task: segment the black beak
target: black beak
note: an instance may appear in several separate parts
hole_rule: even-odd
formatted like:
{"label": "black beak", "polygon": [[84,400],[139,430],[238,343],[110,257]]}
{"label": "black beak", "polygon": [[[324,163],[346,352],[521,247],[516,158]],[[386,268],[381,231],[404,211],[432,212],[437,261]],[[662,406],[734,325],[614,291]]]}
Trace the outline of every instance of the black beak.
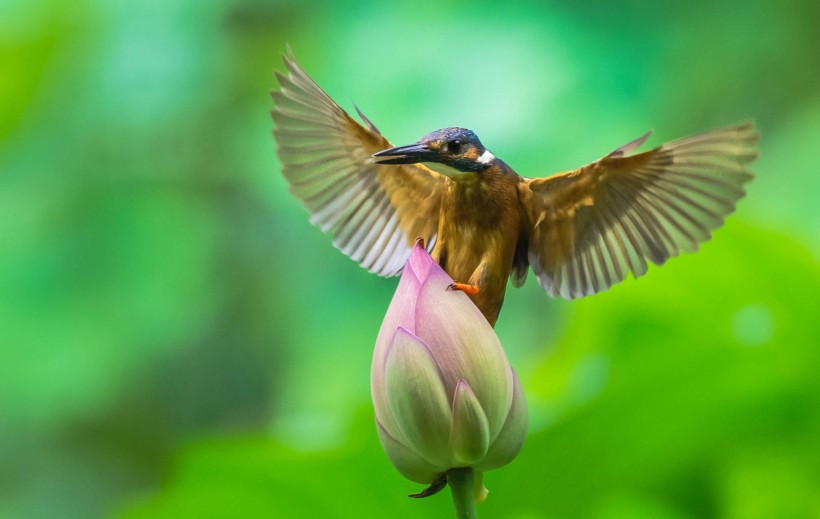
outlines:
{"label": "black beak", "polygon": [[388,158],[374,160],[379,164],[413,164],[421,162],[431,162],[433,158],[437,155],[434,151],[429,149],[425,144],[414,144],[412,145],[396,147],[378,152],[372,155],[374,157],[390,157]]}

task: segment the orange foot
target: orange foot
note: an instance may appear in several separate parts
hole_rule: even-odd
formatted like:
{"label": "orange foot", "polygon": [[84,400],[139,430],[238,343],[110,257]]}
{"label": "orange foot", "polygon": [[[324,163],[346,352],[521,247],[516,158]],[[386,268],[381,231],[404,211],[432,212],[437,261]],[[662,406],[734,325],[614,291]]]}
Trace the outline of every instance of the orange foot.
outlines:
{"label": "orange foot", "polygon": [[457,290],[461,291],[470,296],[474,296],[478,294],[480,290],[479,286],[460,283],[458,282],[454,282],[447,287],[447,291]]}

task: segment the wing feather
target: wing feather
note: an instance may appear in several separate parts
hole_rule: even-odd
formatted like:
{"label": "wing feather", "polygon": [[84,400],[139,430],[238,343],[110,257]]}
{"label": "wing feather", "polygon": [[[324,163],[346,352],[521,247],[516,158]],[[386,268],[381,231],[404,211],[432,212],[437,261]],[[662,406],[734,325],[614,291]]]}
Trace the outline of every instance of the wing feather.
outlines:
{"label": "wing feather", "polygon": [[745,184],[754,177],[746,166],[758,156],[755,147],[758,136],[753,124],[749,122],[670,142],[646,152],[628,155],[644,142],[649,134],[624,145],[602,159],[579,169],[545,178],[525,179],[521,186],[521,199],[530,222],[528,261],[543,287],[550,295],[571,299],[600,292],[623,280],[631,272],[636,278],[647,272],[647,261],[659,265],[682,252],[693,252],[721,225],[745,193]]}
{"label": "wing feather", "polygon": [[333,236],[334,246],[372,272],[385,276],[395,275],[401,271],[416,238],[424,239],[429,251],[435,244],[444,177],[421,165],[379,166],[371,160],[371,154],[393,146],[356,107],[357,112],[367,127],[361,125],[333,101],[299,66],[291,53],[283,57],[287,73],[277,72],[280,89],[271,93],[275,106],[271,114],[276,126],[273,132],[284,176],[293,194],[300,199],[311,215],[311,223]]}

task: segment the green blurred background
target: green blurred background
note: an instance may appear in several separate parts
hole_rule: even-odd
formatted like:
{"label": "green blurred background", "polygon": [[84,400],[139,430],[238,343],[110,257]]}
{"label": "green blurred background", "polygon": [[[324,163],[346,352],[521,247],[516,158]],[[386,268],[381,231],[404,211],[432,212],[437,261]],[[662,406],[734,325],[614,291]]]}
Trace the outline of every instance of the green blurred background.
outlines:
{"label": "green blurred background", "polygon": [[281,177],[271,134],[269,90],[288,42],[307,71],[348,110],[354,100],[394,143],[403,144],[441,126],[473,128],[491,150],[529,177],[580,166],[653,128],[650,144],[754,117],[763,134],[756,178],[737,212],[703,249],[595,297],[573,302],[550,300],[533,281],[509,294],[497,330],[530,398],[531,432],[517,461],[485,477],[491,495],[478,511],[486,518],[820,518],[820,170],[816,152],[820,136],[820,10],[816,0],[752,2],[746,0],[671,2],[415,2],[406,4],[241,0],[106,1],[4,0],[0,5],[0,482],[0,518],[308,517],[451,517],[453,508],[446,493],[423,501],[404,497],[422,488],[398,476],[377,444],[369,397],[369,365],[375,336],[397,281],[372,276],[336,251],[309,220]]}

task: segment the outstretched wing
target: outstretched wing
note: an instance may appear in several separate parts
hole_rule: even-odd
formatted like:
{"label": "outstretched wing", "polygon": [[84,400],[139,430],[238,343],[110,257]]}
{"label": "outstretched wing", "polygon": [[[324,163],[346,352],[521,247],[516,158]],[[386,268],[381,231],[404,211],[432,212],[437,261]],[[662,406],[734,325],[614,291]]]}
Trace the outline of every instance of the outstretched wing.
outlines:
{"label": "outstretched wing", "polygon": [[383,276],[393,276],[401,271],[417,238],[423,238],[429,252],[435,243],[444,177],[421,165],[376,165],[371,158],[372,153],[394,147],[362,113],[358,112],[367,128],[358,123],[329,97],[304,71],[291,54],[282,57],[288,74],[277,73],[281,90],[271,93],[275,104],[272,114],[276,127],[274,133],[283,172],[293,194],[301,200],[311,215],[311,222],[332,235],[334,245],[366,269]]}
{"label": "outstretched wing", "polygon": [[528,261],[544,289],[551,295],[572,299],[600,292],[621,281],[631,272],[636,278],[647,272],[647,260],[659,265],[682,252],[695,251],[734,209],[737,201],[745,194],[744,185],[754,177],[745,167],[758,156],[754,145],[758,138],[753,123],[749,122],[670,142],[644,153],[626,155],[642,144],[649,134],[629,143],[596,162],[576,170],[545,178],[527,179],[520,185],[521,199],[530,220]]}

